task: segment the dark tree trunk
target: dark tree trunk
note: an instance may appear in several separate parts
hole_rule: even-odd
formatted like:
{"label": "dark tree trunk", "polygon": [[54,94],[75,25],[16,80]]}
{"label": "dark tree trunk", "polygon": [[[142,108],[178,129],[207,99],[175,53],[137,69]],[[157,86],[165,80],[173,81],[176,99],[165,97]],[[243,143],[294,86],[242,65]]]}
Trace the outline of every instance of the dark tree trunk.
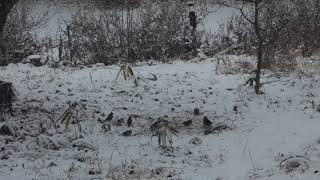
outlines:
{"label": "dark tree trunk", "polygon": [[261,75],[262,64],[263,54],[263,39],[261,35],[260,29],[259,18],[259,4],[260,0],[255,0],[255,14],[254,27],[258,42],[257,53],[257,65],[255,81],[255,92],[256,94],[260,94],[260,93],[261,81],[260,83]]}
{"label": "dark tree trunk", "polygon": [[18,1],[19,0],[1,0],[0,3],[0,50],[3,51],[4,43],[2,39],[4,30],[5,22],[6,24],[7,17],[10,12],[12,8]]}
{"label": "dark tree trunk", "polygon": [[5,2],[1,2],[0,5],[0,54],[3,54],[4,53],[4,49],[3,46],[4,48],[3,35],[4,27],[5,25],[8,13],[7,9],[4,4],[5,4]]}
{"label": "dark tree trunk", "polygon": [[1,115],[1,114],[7,111],[12,112],[12,104],[16,97],[15,91],[11,82],[5,82],[0,80],[0,117]]}

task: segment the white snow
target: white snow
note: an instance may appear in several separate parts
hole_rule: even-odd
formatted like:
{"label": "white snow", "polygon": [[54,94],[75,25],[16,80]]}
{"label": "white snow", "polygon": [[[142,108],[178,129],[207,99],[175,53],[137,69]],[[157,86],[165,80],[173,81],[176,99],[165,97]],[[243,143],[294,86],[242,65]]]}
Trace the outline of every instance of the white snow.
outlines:
{"label": "white snow", "polygon": [[237,15],[240,13],[239,10],[236,9],[231,7],[212,7],[208,9],[208,15],[205,20],[204,25],[204,26],[207,31],[216,32],[219,28],[221,23],[227,19],[232,17],[233,15]]}
{"label": "white snow", "polygon": [[[133,67],[136,76],[126,81],[121,78],[115,81],[119,70],[119,66],[106,66],[99,64],[88,67],[77,68],[63,67],[54,69],[47,66],[35,67],[29,64],[11,64],[5,67],[0,67],[0,80],[13,82],[20,98],[13,105],[13,116],[4,115],[5,122],[0,122],[0,127],[5,124],[18,128],[15,137],[0,135],[0,179],[10,180],[31,179],[170,179],[197,180],[284,180],[288,179],[315,180],[320,179],[320,128],[319,65],[312,61],[303,65],[310,71],[303,74],[298,71],[291,74],[264,72],[262,80],[267,83],[263,85],[264,94],[259,96],[254,94],[253,87],[243,86],[251,75],[244,74],[252,69],[239,69],[237,62],[245,61],[254,65],[254,58],[241,56],[226,56],[210,58],[203,56],[188,62],[178,60],[170,64],[144,63]],[[35,3],[33,14],[39,14],[49,10],[49,21],[47,25],[35,31],[39,38],[54,37],[62,22],[67,21],[78,10],[74,7],[68,7]],[[156,138],[151,139],[149,127],[157,118],[165,116],[179,131],[178,137],[174,137],[172,152],[158,147]],[[219,21],[237,13],[229,7],[211,11],[207,19],[206,28],[217,31]],[[51,123],[69,107],[67,102],[76,102],[82,105],[74,109],[74,117],[81,125],[81,132],[76,124],[71,124],[69,128],[59,122]],[[205,129],[202,122],[205,115],[215,124],[224,123],[232,128],[214,134],[204,135]],[[111,131],[104,132],[100,120],[104,120],[111,111],[115,114],[110,124]],[[292,161],[306,163],[296,168],[286,169],[282,166]],[[49,60],[57,61],[57,48],[47,54]],[[196,137],[201,139],[202,144],[189,144],[190,140]],[[126,120],[130,115],[133,120],[133,127],[127,127]],[[127,130],[133,130],[132,136],[127,137],[120,135]],[[194,122],[186,128],[182,123],[188,119]],[[200,116],[194,115],[194,108],[200,108]],[[148,80],[154,76],[158,77],[156,81]]]}
{"label": "white snow", "polygon": [[[215,59],[208,59],[204,61],[191,63],[179,61],[169,64],[145,65],[133,67],[136,76],[148,78],[151,73],[157,76],[157,81],[140,81],[137,88],[131,80],[113,82],[119,70],[118,66],[94,66],[90,68],[77,69],[64,67],[64,69],[51,69],[46,66],[36,67],[26,64],[10,65],[1,69],[0,79],[13,82],[19,94],[19,99],[14,106],[14,116],[4,116],[7,121],[16,122],[21,128],[16,139],[0,135],[0,158],[7,154],[8,159],[0,160],[0,179],[58,179],[72,178],[77,179],[103,178],[128,179],[221,179],[225,180],[270,179],[276,180],[293,179],[319,179],[319,153],[320,147],[319,140],[320,114],[317,110],[320,102],[319,93],[319,77],[300,77],[296,72],[289,75],[282,74],[280,78],[273,76],[271,72],[265,72],[263,82],[277,81],[263,85],[264,95],[256,96],[252,87],[242,86],[249,76],[242,73],[232,75],[216,73],[217,65]],[[46,111],[56,118],[67,108],[67,101],[77,101],[85,107],[78,117],[82,125],[82,137],[75,143],[83,142],[88,143],[87,147],[96,147],[77,150],[72,139],[76,139],[77,127],[73,124],[66,130],[63,124],[58,123],[58,128],[49,128],[46,133],[61,148],[57,150],[49,150],[38,145],[36,139],[40,134],[38,129],[40,122],[50,124]],[[167,115],[169,120],[174,123],[180,133],[174,139],[172,152],[166,151],[158,147],[156,138],[151,139],[149,129],[152,120]],[[215,123],[225,123],[234,129],[204,136],[203,131],[202,120],[205,115]],[[307,157],[307,168],[302,166],[289,172],[280,167],[280,162],[291,155]],[[103,132],[99,118],[105,119],[102,114],[108,115],[112,110],[114,114],[110,132]],[[122,126],[117,126],[117,120],[122,118],[126,120],[129,116],[133,116],[133,127],[127,127],[125,121]],[[203,144],[193,145],[188,142],[194,137],[199,137]],[[120,136],[123,132],[129,129],[133,130],[133,135],[129,137]],[[189,127],[183,127],[182,122],[191,119],[194,123]],[[198,116],[193,115],[193,108],[199,108],[202,114]],[[231,57],[235,59],[243,59],[246,57]],[[89,172],[96,172],[96,175],[90,175]],[[233,111],[236,104],[238,111]]]}

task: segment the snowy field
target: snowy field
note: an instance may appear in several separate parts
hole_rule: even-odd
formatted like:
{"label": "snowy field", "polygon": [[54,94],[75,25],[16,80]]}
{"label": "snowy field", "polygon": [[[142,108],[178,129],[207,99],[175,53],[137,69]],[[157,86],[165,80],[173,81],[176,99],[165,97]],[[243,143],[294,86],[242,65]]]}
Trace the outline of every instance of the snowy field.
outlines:
{"label": "snowy field", "polygon": [[[255,95],[252,87],[243,85],[250,75],[241,72],[235,73],[221,73],[223,68],[217,65],[217,60],[214,58],[196,62],[177,61],[170,64],[141,65],[133,67],[135,77],[125,81],[120,77],[116,82],[115,79],[120,67],[97,65],[80,69],[69,68],[53,69],[46,66],[37,67],[27,64],[12,64],[1,68],[0,79],[13,82],[19,94],[19,98],[14,105],[13,116],[7,115],[1,125],[8,124],[16,130],[15,136],[0,136],[0,179],[8,180],[25,179],[166,179],[199,180],[287,180],[313,180],[320,179],[320,120],[319,77],[302,75],[297,73],[288,74],[266,72],[263,76],[263,82],[268,82],[263,87],[264,94],[260,96]],[[155,137],[151,139],[150,125],[160,117],[167,119],[179,132],[178,136],[173,138],[172,148],[166,149],[160,148]],[[68,108],[68,102],[77,102],[81,105],[73,111],[78,112],[74,117],[76,122],[67,127],[59,122],[53,124],[51,120],[56,119]],[[204,131],[209,128],[203,126],[203,119],[206,115],[213,122],[212,127],[222,124],[228,126],[204,136]],[[103,127],[103,122],[111,111],[114,119],[106,122],[110,129]],[[129,128],[126,121],[130,116],[134,123]],[[131,129],[133,133],[125,137],[123,133]],[[182,123],[192,119],[191,125],[187,126]],[[232,59],[250,59],[243,57],[232,57]],[[199,109],[200,113],[194,113],[194,109]],[[81,127],[81,132],[78,127],[79,123]]]}
{"label": "snowy field", "polygon": [[[288,74],[284,73],[264,72],[262,78],[264,95],[257,96],[252,87],[243,85],[251,76],[248,69],[239,69],[240,64],[252,69],[255,60],[251,57],[237,56],[223,56],[211,58],[201,57],[187,62],[178,60],[169,64],[145,63],[133,66],[135,76],[125,81],[121,75],[116,81],[120,66],[106,66],[99,64],[88,67],[71,68],[65,67],[54,69],[47,66],[35,67],[29,64],[11,64],[0,68],[0,80],[13,82],[19,97],[13,106],[13,115],[7,114],[0,121],[0,128],[9,126],[14,133],[9,136],[0,134],[0,180],[63,179],[102,179],[125,180],[137,179],[208,180],[320,180],[320,98],[319,63],[312,61],[302,64],[301,69]],[[32,12],[36,16],[48,11],[48,23],[34,31],[39,39],[57,36],[59,28],[78,11],[77,6],[56,5],[57,0],[48,5],[47,1],[35,2]],[[177,136],[173,136],[173,142],[166,148],[159,147],[157,137],[152,137],[150,126],[159,118],[168,120],[171,126],[179,132]],[[205,27],[214,31],[218,29],[218,22],[232,15],[235,11],[229,8],[213,9],[206,20]],[[72,123],[67,127],[58,118],[68,109],[70,104],[75,102],[79,105],[72,109]],[[213,123],[209,126],[202,123],[206,116]],[[112,112],[113,119],[107,119]],[[132,118],[132,125],[126,121]]]}

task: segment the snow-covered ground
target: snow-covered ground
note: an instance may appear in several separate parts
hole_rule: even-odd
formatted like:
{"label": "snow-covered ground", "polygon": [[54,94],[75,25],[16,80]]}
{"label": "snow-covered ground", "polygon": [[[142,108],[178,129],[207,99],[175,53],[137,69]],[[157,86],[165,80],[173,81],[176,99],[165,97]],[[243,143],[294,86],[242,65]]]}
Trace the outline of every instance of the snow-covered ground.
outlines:
{"label": "snow-covered ground", "polygon": [[[252,87],[243,86],[250,76],[245,70],[239,71],[239,62],[245,60],[251,63],[253,59],[249,57],[234,57],[224,56],[200,61],[176,61],[170,64],[157,64],[151,65],[147,63],[133,67],[135,77],[125,81],[121,77],[115,81],[119,70],[118,66],[95,65],[91,67],[75,68],[63,67],[59,69],[52,69],[47,66],[37,67],[27,64],[11,64],[5,67],[0,67],[0,80],[13,82],[19,96],[13,107],[13,116],[5,115],[4,121],[0,119],[0,128],[6,126],[12,128],[15,136],[0,135],[0,179],[8,180],[25,179],[164,179],[201,180],[282,180],[291,179],[312,180],[320,179],[320,100],[319,93],[320,87],[318,65],[313,61],[307,64],[309,70],[314,69],[312,77],[299,71],[290,74],[266,72],[263,76],[263,90],[265,94],[258,96],[254,94]],[[45,0],[32,4],[34,16],[48,11],[49,22],[35,32],[39,38],[54,37],[64,22],[70,20],[71,15],[77,12],[77,7],[52,3],[49,6]],[[169,120],[172,126],[179,131],[178,137],[173,137],[172,149],[159,148],[156,137],[151,138],[150,125],[160,117]],[[237,12],[230,8],[213,9],[206,20],[205,27],[214,31],[218,29],[218,22]],[[67,128],[57,119],[68,107],[69,102],[76,102],[80,105],[73,110],[74,122]],[[213,122],[212,128],[222,124],[230,127],[205,135],[204,131],[211,127],[203,127],[204,116]],[[126,121],[131,116],[134,125],[129,128]],[[113,120],[102,123],[112,111]],[[121,135],[128,130],[132,130],[132,134],[128,136]],[[187,126],[182,123],[192,120],[192,125]],[[195,114],[194,109],[200,109],[200,114]]]}
{"label": "snow-covered ground", "polygon": [[[315,180],[320,178],[320,149],[319,136],[320,119],[319,77],[302,76],[295,73],[288,75],[284,74],[264,73],[263,82],[273,82],[263,85],[264,95],[256,96],[252,87],[242,86],[249,76],[242,73],[222,74],[214,58],[199,62],[187,62],[177,61],[170,64],[143,65],[133,67],[138,83],[136,87],[133,79],[125,81],[121,78],[114,82],[119,69],[115,66],[107,66],[97,65],[80,69],[69,68],[53,69],[46,67],[34,67],[28,64],[12,64],[1,68],[0,79],[13,82],[20,96],[14,105],[13,116],[7,115],[1,125],[10,123],[17,128],[16,137],[0,136],[0,179],[12,180],[21,179],[132,179],[235,180],[262,179],[284,180],[288,179]],[[158,147],[157,138],[151,139],[149,127],[159,117],[166,117],[180,133],[173,140],[172,149],[168,150]],[[76,124],[72,124],[67,128],[58,121],[54,127],[50,118],[56,119],[68,106],[67,101],[80,103],[81,107],[77,109],[79,114],[74,116],[81,125],[81,133]],[[203,119],[205,115],[213,122],[213,127],[220,122],[232,128],[204,135]],[[100,121],[105,119],[111,111],[115,115],[109,123],[111,131],[105,131]],[[202,142],[198,144],[189,143],[195,137],[200,138]],[[133,120],[133,127],[128,127],[126,121],[131,116]],[[188,127],[181,123],[192,119],[192,124]],[[132,136],[121,135],[128,130],[132,130]],[[199,108],[201,115],[194,115],[194,108]],[[151,80],[154,76],[158,77],[156,81]],[[234,57],[240,59],[245,57]]]}

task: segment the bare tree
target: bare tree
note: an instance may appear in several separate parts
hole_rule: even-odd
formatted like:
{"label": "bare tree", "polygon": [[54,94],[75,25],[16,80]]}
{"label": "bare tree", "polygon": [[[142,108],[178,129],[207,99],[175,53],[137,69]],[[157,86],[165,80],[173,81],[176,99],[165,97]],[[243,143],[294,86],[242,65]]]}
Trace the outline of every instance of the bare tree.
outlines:
{"label": "bare tree", "polygon": [[[264,51],[263,47],[265,43],[265,39],[261,31],[263,30],[261,24],[260,12],[261,12],[263,7],[269,2],[273,0],[239,0],[242,1],[242,6],[240,6],[236,2],[238,1],[219,0],[217,1],[213,1],[213,3],[218,4],[224,6],[232,7],[240,10],[241,14],[242,17],[252,26],[254,34],[255,34],[256,48],[257,64],[255,72],[255,79],[254,77],[255,85],[255,93],[257,94],[261,94],[260,88],[261,86],[261,74],[263,57]],[[249,13],[244,11],[249,10]]]}
{"label": "bare tree", "polygon": [[[249,24],[247,31],[254,33],[250,36],[253,36],[252,49],[255,49],[255,53],[257,58],[257,63],[255,72],[255,76],[253,79],[255,83],[255,94],[261,94],[260,89],[263,83],[261,83],[261,72],[262,68],[266,67],[266,64],[270,64],[269,61],[269,52],[267,47],[275,46],[279,38],[283,33],[283,31],[286,27],[289,21],[287,19],[288,14],[275,14],[281,12],[272,8],[276,7],[277,3],[281,3],[280,1],[272,0],[239,0],[242,2],[242,6],[232,1],[220,0],[218,4],[235,8],[239,10],[243,19]],[[285,10],[286,12],[290,10]]]}
{"label": "bare tree", "polygon": [[243,4],[248,3],[252,3],[254,6],[254,18],[253,20],[246,16],[243,10],[243,5],[242,8],[240,10],[243,17],[254,26],[254,30],[256,35],[257,41],[257,53],[256,51],[257,57],[257,67],[255,73],[255,92],[256,94],[260,94],[261,80],[262,58],[263,60],[263,49],[264,39],[261,34],[260,19],[259,19],[261,4],[262,6],[265,2],[263,3],[264,0],[243,0]]}

